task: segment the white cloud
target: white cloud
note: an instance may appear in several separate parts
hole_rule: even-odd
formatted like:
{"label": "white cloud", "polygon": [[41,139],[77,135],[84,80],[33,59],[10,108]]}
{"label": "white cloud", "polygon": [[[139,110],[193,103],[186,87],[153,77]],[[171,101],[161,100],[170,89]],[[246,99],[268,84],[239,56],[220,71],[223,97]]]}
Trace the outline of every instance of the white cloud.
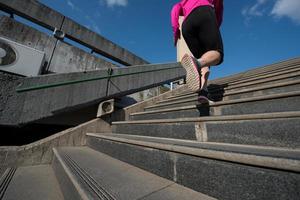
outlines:
{"label": "white cloud", "polygon": [[[289,18],[298,24],[300,24],[300,0],[256,0],[254,4],[243,8],[242,12],[241,12],[244,17],[244,21],[246,25],[248,25],[252,18],[266,16],[272,16],[276,18],[288,17]],[[268,4],[266,3],[271,2]]]}
{"label": "white cloud", "polygon": [[244,8],[243,7],[242,14],[245,19],[244,23],[247,25],[249,25],[250,20],[254,17],[259,17],[263,16],[266,12],[266,10],[265,3],[269,0],[257,0],[254,5],[248,6]]}
{"label": "white cloud", "polygon": [[297,23],[300,24],[300,0],[277,0],[271,12],[272,15],[279,18],[283,17],[287,17],[291,19]]}
{"label": "white cloud", "polygon": [[72,10],[75,10],[76,8],[74,4],[71,0],[67,0],[67,4],[70,8],[71,7]]}
{"label": "white cloud", "polygon": [[124,6],[124,7],[128,5],[128,0],[105,0],[106,3],[108,7],[120,6]]}
{"label": "white cloud", "polygon": [[257,0],[257,1],[253,6],[247,7],[243,9],[242,14],[245,16],[263,16],[263,15],[265,11],[264,7],[262,6],[268,1],[266,0]]}

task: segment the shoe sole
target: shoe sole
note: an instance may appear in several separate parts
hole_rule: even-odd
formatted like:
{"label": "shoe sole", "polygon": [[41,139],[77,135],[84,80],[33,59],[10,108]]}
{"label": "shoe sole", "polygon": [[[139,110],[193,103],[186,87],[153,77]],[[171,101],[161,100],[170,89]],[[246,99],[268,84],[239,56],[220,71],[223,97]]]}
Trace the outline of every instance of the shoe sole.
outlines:
{"label": "shoe sole", "polygon": [[203,96],[199,96],[198,98],[198,102],[202,104],[206,104],[210,103],[210,101],[207,97]]}
{"label": "shoe sole", "polygon": [[186,71],[186,82],[189,88],[190,89],[194,92],[196,92],[200,90],[200,77],[197,69],[196,64],[192,58],[188,55],[186,55],[188,54],[184,55],[181,61],[181,65],[183,66]]}

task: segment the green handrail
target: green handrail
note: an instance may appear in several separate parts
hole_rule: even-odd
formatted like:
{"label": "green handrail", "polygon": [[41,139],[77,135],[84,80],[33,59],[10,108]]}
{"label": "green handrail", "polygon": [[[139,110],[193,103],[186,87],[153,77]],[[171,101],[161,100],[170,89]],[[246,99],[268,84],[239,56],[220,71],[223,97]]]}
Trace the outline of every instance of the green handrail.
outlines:
{"label": "green handrail", "polygon": [[[118,77],[131,75],[140,74],[158,71],[162,71],[170,69],[182,68],[179,66],[176,67],[170,67],[161,69],[157,69],[142,71],[134,72],[130,73],[118,74],[112,75],[114,74],[103,76],[95,77],[83,79],[76,80],[70,81],[65,81],[56,83],[48,84],[44,84],[36,86],[27,87],[23,88],[18,88],[17,87],[16,92],[20,93],[30,91],[44,89],[62,86],[80,83],[84,82],[88,82],[93,81],[105,79]],[[109,74],[109,70],[111,70],[110,68],[108,71]]]}

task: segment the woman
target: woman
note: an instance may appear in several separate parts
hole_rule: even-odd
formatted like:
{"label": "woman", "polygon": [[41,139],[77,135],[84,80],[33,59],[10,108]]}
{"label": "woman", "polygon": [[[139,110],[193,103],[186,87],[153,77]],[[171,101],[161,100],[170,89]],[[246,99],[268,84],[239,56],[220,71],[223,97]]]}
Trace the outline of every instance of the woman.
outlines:
{"label": "woman", "polygon": [[171,14],[172,25],[174,36],[174,43],[176,47],[177,42],[180,37],[179,22],[179,16],[184,16],[184,20],[182,24],[182,34],[190,50],[193,55],[191,56],[187,54],[184,55],[181,61],[182,66],[184,67],[187,73],[186,81],[189,88],[194,92],[199,92],[199,102],[208,102],[207,82],[210,70],[210,66],[222,64],[223,60],[223,45],[221,35],[219,29],[221,25],[223,16],[223,0],[182,0],[182,1],[174,5]]}

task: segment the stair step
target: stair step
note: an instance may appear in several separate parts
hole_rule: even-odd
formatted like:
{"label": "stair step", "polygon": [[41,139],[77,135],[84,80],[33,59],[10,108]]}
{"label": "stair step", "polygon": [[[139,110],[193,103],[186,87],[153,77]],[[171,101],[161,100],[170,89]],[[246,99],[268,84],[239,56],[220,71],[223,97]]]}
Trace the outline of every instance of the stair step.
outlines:
{"label": "stair step", "polygon": [[287,68],[295,68],[299,67],[300,62],[299,58],[295,58],[297,59],[292,59],[288,61],[279,62],[274,64],[269,65],[262,67],[251,69],[247,71],[236,74],[213,80],[213,82],[222,83],[226,83],[233,82],[237,80],[239,80],[250,77],[258,76],[262,74],[268,73],[272,73]]}
{"label": "stair step", "polygon": [[[6,187],[1,188],[0,197],[1,200],[42,200],[40,199],[47,200],[63,200],[64,198],[62,193],[59,187],[59,185],[55,176],[53,170],[50,165],[42,165],[40,166],[36,166],[20,167],[16,169],[12,168],[9,169],[3,174],[4,176]],[[0,181],[1,185],[2,187],[2,183]]]}
{"label": "stair step", "polygon": [[[67,182],[74,184],[73,186],[81,190],[76,192],[83,199],[122,199],[127,200],[142,199],[146,200],[155,199],[184,199],[188,200],[193,199],[215,199],[208,196],[179,185],[172,181],[160,177],[118,160],[96,151],[87,147],[65,147],[63,148],[55,149],[55,158],[54,165],[57,174],[60,178],[62,183]],[[61,186],[65,193],[70,193],[70,184],[65,184]]]}
{"label": "stair step", "polygon": [[273,76],[271,77],[258,80],[234,85],[230,85],[227,87],[226,87],[228,91],[235,91],[243,89],[248,89],[248,88],[260,86],[265,85],[281,83],[300,79],[300,72],[296,72],[296,73],[280,75],[281,76]]}
{"label": "stair step", "polygon": [[[296,81],[291,81],[283,83],[273,84],[246,89],[242,90],[227,92],[225,87],[225,91],[223,94],[217,93],[211,93],[211,95],[217,99],[222,100],[230,100],[244,98],[254,97],[264,95],[276,94],[281,93],[295,91],[299,91],[300,89],[300,80],[294,80]],[[174,101],[194,98],[198,96],[198,93],[188,93],[188,94],[177,96],[172,96],[163,100],[156,102],[159,103],[174,102]]]}
{"label": "stair step", "polygon": [[[295,72],[297,73],[290,73],[277,76],[272,76],[268,78],[263,78],[255,81],[251,81],[243,83],[233,85],[227,84],[223,84],[209,83],[208,89],[210,93],[214,94],[218,94],[223,95],[225,91],[226,92],[238,92],[242,90],[245,90],[259,87],[275,85],[279,84],[283,84],[289,82],[295,81],[299,81],[300,77],[300,72]],[[181,97],[183,96],[195,94],[194,92],[188,91],[186,92],[185,92],[175,96],[175,98]],[[172,96],[168,98],[174,98],[174,96]]]}
{"label": "stair step", "polygon": [[286,75],[289,75],[295,73],[299,73],[300,69],[300,65],[299,64],[296,68],[286,69],[278,71],[277,71],[274,73],[268,73],[254,77],[247,78],[230,83],[226,83],[231,86],[236,85],[242,84],[244,83],[248,83],[254,81],[258,81],[264,79],[278,77]]}
{"label": "stair step", "polygon": [[111,156],[134,165],[163,177],[167,178],[185,186],[218,199],[296,199],[299,197],[300,171],[300,151],[281,148],[259,147],[253,147],[242,145],[221,144],[213,143],[198,143],[191,141],[185,141],[172,139],[160,138],[141,137],[136,136],[111,134],[98,134],[88,134],[87,142],[90,147]]}
{"label": "stair step", "polygon": [[[197,100],[198,96],[193,99],[180,100],[156,104],[152,106],[145,107],[145,112],[136,113],[132,113],[133,119],[143,119],[143,117],[153,117],[154,120],[156,116],[157,117],[161,118],[166,116],[170,118],[177,117],[181,117],[181,114],[191,117],[203,116],[208,115],[226,115],[243,114],[266,113],[272,112],[291,111],[298,111],[300,108],[300,91],[293,91],[289,92],[276,94],[265,95],[240,99],[227,100],[206,104],[200,104]],[[164,115],[159,115],[159,112],[165,112],[169,112],[170,116]],[[192,112],[190,115],[183,112],[185,109],[187,113],[188,112]],[[180,113],[173,115],[170,112]],[[179,108],[183,107],[183,109]]]}
{"label": "stair step", "polygon": [[300,123],[300,112],[284,112],[257,114],[237,115],[215,116],[192,118],[164,119],[152,120],[140,120],[132,121],[112,122],[112,128],[113,132],[123,134],[148,136],[170,138],[194,140],[209,142],[222,142],[240,144],[263,145],[296,148],[300,148],[300,139],[299,135]]}
{"label": "stair step", "polygon": [[222,78],[216,79],[211,81],[212,83],[221,84],[228,84],[250,79],[255,78],[261,77],[266,75],[280,73],[284,73],[287,71],[295,69],[299,69],[300,65],[300,64],[299,60],[298,62],[286,65],[286,64],[281,65],[283,64],[277,63],[279,64],[276,68],[272,68],[266,69],[260,68],[248,71],[249,72],[243,72],[239,74],[234,74],[236,75],[229,76]]}

